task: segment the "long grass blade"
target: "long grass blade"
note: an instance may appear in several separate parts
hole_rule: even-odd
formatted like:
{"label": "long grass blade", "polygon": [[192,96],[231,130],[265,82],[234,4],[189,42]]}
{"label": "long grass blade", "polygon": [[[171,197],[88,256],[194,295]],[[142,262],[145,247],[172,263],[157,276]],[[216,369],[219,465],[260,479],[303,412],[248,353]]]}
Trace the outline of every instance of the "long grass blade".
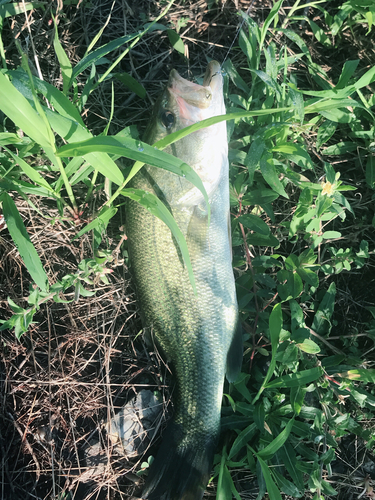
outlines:
{"label": "long grass blade", "polygon": [[43,291],[47,291],[48,285],[48,278],[45,272],[37,251],[32,243],[16,206],[9,194],[3,193],[0,199],[2,201],[4,217],[10,234],[30,275],[35,282]]}

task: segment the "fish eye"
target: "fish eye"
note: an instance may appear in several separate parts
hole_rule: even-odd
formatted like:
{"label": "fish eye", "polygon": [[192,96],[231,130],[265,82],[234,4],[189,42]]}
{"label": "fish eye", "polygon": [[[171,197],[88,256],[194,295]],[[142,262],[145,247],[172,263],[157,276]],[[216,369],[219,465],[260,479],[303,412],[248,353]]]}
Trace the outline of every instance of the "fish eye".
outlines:
{"label": "fish eye", "polygon": [[164,110],[161,115],[161,120],[164,126],[168,129],[169,129],[173,126],[175,122],[175,118],[174,114],[170,111],[166,110]]}

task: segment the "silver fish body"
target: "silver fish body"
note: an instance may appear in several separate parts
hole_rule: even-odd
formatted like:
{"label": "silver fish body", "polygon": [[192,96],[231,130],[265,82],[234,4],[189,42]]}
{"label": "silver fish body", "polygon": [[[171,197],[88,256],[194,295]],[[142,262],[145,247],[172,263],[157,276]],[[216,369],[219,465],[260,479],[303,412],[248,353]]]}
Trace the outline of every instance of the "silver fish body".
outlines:
{"label": "silver fish body", "polygon": [[[170,362],[176,382],[174,397],[174,417],[166,431],[159,451],[151,467],[142,498],[153,500],[196,500],[201,499],[211,471],[214,450],[220,430],[220,415],[225,373],[231,382],[236,378],[242,359],[241,335],[238,323],[238,311],[231,257],[229,209],[229,178],[227,152],[226,121],[192,133],[164,150],[188,163],[199,175],[209,196],[211,219],[208,226],[208,212],[202,193],[187,180],[167,171],[146,165],[133,180],[133,187],[154,193],[160,197],[170,209],[187,242],[195,279],[197,291],[195,295],[179,250],[169,229],[165,224],[134,201],[129,201],[127,208],[127,228],[132,272],[135,280],[144,325],[150,328],[156,343]],[[214,61],[209,64],[202,86],[189,82],[172,69],[167,87],[156,106],[146,139],[151,144],[168,134],[200,120],[225,113],[222,77],[219,64]]]}

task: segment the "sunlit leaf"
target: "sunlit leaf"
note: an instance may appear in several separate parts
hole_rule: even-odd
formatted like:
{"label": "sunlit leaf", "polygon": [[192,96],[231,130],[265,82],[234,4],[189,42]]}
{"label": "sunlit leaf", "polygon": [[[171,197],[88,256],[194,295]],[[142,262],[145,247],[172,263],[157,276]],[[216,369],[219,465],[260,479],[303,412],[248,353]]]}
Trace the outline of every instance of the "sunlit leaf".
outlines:
{"label": "sunlit leaf", "polygon": [[167,29],[167,32],[169,40],[174,49],[175,49],[179,52],[184,55],[185,53],[185,46],[182,40],[176,31],[175,31],[171,29]]}
{"label": "sunlit leaf", "polygon": [[323,369],[320,367],[316,367],[311,369],[303,370],[299,372],[285,375],[275,379],[265,385],[267,388],[286,387],[303,386],[312,382],[318,379],[323,373]]}
{"label": "sunlit leaf", "polygon": [[4,216],[10,234],[31,277],[40,288],[44,291],[46,291],[48,286],[48,279],[38,254],[34,246],[31,241],[27,231],[23,223],[22,219],[12,198],[6,193],[2,193],[1,198]]}

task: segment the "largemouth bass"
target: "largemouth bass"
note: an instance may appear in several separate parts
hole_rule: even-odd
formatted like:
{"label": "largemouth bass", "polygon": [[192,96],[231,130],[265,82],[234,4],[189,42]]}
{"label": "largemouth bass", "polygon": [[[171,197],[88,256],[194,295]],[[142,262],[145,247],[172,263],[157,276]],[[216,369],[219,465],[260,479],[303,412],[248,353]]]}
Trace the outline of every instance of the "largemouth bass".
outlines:
{"label": "largemouth bass", "polygon": [[[240,368],[242,357],[242,342],[238,319],[238,310],[231,259],[229,206],[229,178],[227,152],[226,121],[192,133],[165,149],[191,166],[199,175],[209,196],[211,218],[208,226],[208,211],[202,192],[184,178],[162,169],[146,165],[134,178],[133,187],[153,193],[163,200],[169,208],[186,239],[193,268],[197,291],[195,295],[178,247],[168,227],[136,202],[130,200],[127,207],[127,232],[131,264],[144,325],[150,328],[157,345],[171,364],[176,383],[174,394],[174,416],[164,434],[161,446],[150,468],[142,498],[152,500],[198,500],[202,498],[211,471],[214,452],[220,430],[220,417],[225,373],[230,381],[234,381]],[[146,142],[152,144],[168,134],[209,117],[225,114],[222,77],[219,63],[212,61],[208,66],[202,87],[185,79],[172,69],[167,87],[155,107],[151,124],[146,133]]]}

